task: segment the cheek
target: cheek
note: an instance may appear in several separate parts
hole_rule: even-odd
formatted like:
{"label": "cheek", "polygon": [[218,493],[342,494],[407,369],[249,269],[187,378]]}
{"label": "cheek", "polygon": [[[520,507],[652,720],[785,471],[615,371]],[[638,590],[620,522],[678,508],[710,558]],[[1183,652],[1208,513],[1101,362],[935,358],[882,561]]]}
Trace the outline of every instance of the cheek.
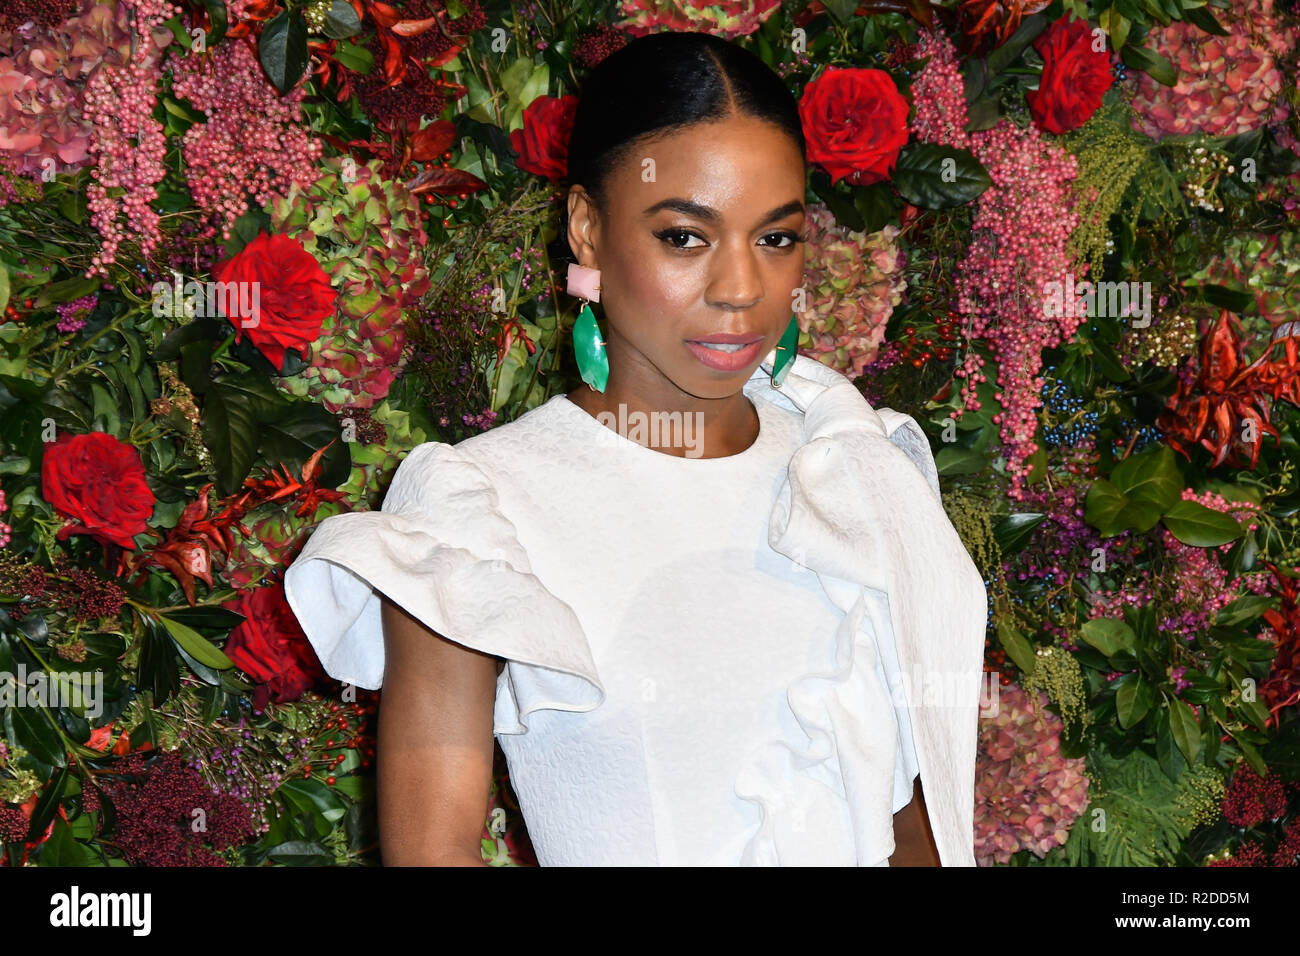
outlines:
{"label": "cheek", "polygon": [[659,241],[652,237],[650,244],[628,244],[629,254],[618,262],[622,303],[626,305],[628,314],[657,319],[654,326],[662,328],[665,323],[681,317],[701,296],[701,264],[664,254],[653,246]]}

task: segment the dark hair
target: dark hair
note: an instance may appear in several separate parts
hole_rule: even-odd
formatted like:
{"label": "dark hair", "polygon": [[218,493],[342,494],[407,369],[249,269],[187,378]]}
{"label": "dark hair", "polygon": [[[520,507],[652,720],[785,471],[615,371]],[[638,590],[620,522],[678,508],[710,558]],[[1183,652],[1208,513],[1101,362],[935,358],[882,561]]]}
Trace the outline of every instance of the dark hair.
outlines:
{"label": "dark hair", "polygon": [[667,31],[640,36],[602,60],[584,79],[568,150],[568,173],[558,239],[552,244],[552,259],[577,261],[568,244],[567,192],[573,184],[581,184],[599,208],[603,206],[607,176],[644,137],[721,119],[737,113],[768,121],[790,135],[806,162],[806,144],[795,98],[778,75],[749,50],[709,33]]}

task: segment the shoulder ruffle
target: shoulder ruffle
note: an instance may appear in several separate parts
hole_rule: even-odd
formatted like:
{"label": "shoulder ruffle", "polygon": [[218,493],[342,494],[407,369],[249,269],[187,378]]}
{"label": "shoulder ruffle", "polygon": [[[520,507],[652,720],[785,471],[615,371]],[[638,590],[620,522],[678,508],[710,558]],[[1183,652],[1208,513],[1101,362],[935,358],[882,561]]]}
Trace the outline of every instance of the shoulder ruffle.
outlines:
{"label": "shoulder ruffle", "polygon": [[501,513],[496,492],[485,472],[450,444],[429,441],[414,448],[397,468],[380,511],[344,513],[322,520],[285,574],[285,596],[325,669],[333,678],[373,690],[382,686],[385,663],[380,592],[445,638],[508,661],[498,681],[494,715],[494,734],[525,734],[527,716],[536,710],[592,711],[604,701],[605,695],[586,636],[572,608],[549,591],[534,574],[512,523]]}
{"label": "shoulder ruffle", "polygon": [[[892,813],[901,808],[903,778],[920,771],[928,813],[943,866],[973,865],[974,776],[987,601],[983,580],[942,507],[935,465],[924,433],[911,417],[889,409],[873,410],[848,378],[809,357],[800,355],[779,391],[766,382],[770,364],[761,365],[745,388],[752,398],[773,401],[803,412],[805,442],[792,457],[768,526],[771,547],[815,571],[827,595],[845,615],[834,637],[832,672],[801,675],[789,687],[786,700],[808,741],[773,741],[758,749],[737,779],[736,794],[759,803],[763,819],[745,849],[744,860],[753,863],[796,862],[802,845],[815,840],[815,814],[847,813],[857,848],[843,863],[884,866],[894,849]],[[895,765],[900,742],[905,766]]]}

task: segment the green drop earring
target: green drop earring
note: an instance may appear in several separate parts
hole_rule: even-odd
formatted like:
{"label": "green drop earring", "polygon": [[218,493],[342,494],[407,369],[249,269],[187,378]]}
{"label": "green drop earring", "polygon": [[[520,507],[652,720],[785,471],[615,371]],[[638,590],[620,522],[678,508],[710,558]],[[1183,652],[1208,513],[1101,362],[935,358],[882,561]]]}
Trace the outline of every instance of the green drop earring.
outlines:
{"label": "green drop earring", "polygon": [[595,391],[604,392],[608,384],[609,366],[605,343],[600,336],[600,330],[588,300],[600,302],[599,270],[571,263],[567,272],[567,292],[582,300],[583,305],[575,322],[572,335],[575,358],[583,381]]}
{"label": "green drop earring", "polygon": [[791,320],[776,347],[776,357],[773,362],[771,374],[771,383],[774,388],[780,388],[787,376],[793,364],[797,350],[799,331],[796,314],[792,314]]}

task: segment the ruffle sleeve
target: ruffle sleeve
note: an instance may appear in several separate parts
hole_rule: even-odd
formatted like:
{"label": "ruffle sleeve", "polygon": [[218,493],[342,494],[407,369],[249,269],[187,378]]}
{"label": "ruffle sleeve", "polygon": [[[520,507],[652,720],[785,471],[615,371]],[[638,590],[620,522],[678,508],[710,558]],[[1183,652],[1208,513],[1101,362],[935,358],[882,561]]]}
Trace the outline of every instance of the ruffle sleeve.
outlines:
{"label": "ruffle sleeve", "polygon": [[800,863],[824,828],[820,817],[845,812],[855,840],[843,863],[884,867],[895,848],[891,816],[909,800],[911,778],[921,775],[930,822],[942,865],[973,866],[974,778],[987,597],[981,576],[944,511],[934,461],[923,432],[912,417],[889,409],[873,410],[849,379],[811,358],[799,354],[779,393],[755,376],[747,387],[752,397],[781,402],[804,412],[805,442],[792,456],[769,521],[769,545],[816,572],[827,596],[844,614],[831,642],[830,667],[798,676],[787,688],[787,702],[801,734],[771,741],[754,752],[737,779],[736,794],[757,803],[762,813],[742,856],[746,863]]}
{"label": "ruffle sleeve", "polygon": [[494,711],[494,734],[526,734],[528,714],[540,710],[591,712],[606,699],[584,630],[571,607],[547,589],[534,573],[514,526],[501,511],[496,491],[484,469],[447,443],[427,442],[414,448],[396,469],[381,510],[340,514],[321,521],[285,575],[285,597],[329,675],[367,689],[381,688],[385,673],[385,652],[381,618],[381,593],[437,633],[464,646],[507,660],[498,680]]}

